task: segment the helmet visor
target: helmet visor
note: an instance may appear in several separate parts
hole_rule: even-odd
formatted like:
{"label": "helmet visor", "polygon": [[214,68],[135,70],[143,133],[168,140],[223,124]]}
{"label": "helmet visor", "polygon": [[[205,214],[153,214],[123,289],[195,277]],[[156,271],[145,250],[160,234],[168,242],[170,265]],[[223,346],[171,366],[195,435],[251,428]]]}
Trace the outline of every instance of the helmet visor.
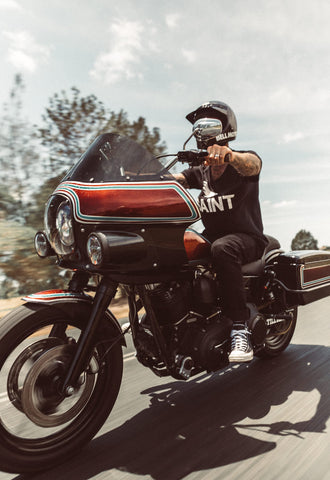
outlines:
{"label": "helmet visor", "polygon": [[219,119],[209,118],[205,118],[201,118],[196,121],[193,125],[192,129],[194,135],[198,142],[207,142],[212,139],[216,139],[216,137],[222,133],[223,128],[222,123]]}

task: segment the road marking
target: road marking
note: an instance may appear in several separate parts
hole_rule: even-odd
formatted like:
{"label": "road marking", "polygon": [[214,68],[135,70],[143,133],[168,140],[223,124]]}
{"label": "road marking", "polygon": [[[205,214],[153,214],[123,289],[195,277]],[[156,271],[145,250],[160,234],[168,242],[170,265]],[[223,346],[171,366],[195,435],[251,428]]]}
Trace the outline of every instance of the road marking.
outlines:
{"label": "road marking", "polygon": [[135,352],[128,353],[123,356],[124,361],[128,361],[136,358],[136,352],[134,351]]}

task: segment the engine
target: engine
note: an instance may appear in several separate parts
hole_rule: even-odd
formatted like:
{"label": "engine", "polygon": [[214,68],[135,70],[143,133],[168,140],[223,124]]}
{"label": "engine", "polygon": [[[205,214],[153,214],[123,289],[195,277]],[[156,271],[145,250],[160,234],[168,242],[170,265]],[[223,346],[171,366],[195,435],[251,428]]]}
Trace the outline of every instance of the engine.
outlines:
{"label": "engine", "polygon": [[[218,304],[216,279],[209,271],[200,271],[192,281],[174,282],[163,284],[154,284],[146,286],[149,298],[159,326],[166,343],[166,349],[169,353],[174,366],[171,375],[181,379],[187,379],[192,375],[205,370],[209,372],[218,370],[228,364],[229,339],[232,322],[221,315]],[[144,348],[148,345],[149,354],[147,360],[146,355],[138,357],[143,358],[143,363],[150,367],[150,361],[156,364],[157,355],[151,344],[149,319],[146,315],[142,320],[145,336],[144,341],[139,342]],[[156,373],[161,370],[161,361],[156,368]]]}

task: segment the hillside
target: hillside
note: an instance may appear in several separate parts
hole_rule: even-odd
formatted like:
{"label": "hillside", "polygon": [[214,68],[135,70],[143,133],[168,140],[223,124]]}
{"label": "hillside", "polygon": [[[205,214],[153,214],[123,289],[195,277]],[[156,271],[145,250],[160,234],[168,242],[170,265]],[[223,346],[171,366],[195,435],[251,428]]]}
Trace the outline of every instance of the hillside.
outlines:
{"label": "hillside", "polygon": [[37,291],[46,289],[53,285],[61,288],[65,283],[65,272],[58,269],[54,263],[54,259],[40,259],[37,255],[34,248],[34,239],[35,231],[33,228],[27,227],[16,222],[0,219],[0,298],[8,298]]}
{"label": "hillside", "polygon": [[0,265],[2,262],[4,257],[18,249],[25,248],[30,248],[32,252],[34,248],[33,242],[35,233],[34,229],[24,226],[16,222],[0,219]]}

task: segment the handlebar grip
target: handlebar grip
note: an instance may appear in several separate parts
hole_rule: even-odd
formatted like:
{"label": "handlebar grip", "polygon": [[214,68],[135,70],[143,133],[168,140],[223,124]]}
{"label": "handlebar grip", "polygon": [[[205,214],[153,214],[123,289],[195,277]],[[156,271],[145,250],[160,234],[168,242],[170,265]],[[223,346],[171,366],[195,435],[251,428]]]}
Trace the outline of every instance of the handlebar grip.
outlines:
{"label": "handlebar grip", "polygon": [[206,150],[184,150],[178,152],[177,155],[178,160],[183,163],[185,162],[190,164],[193,165],[199,165],[203,162],[203,158],[209,154]]}
{"label": "handlebar grip", "polygon": [[[190,164],[191,166],[195,166],[200,165],[204,162],[204,158],[208,156],[208,151],[206,150],[198,149],[196,150],[187,150],[179,151],[177,154],[177,158],[180,162],[185,163],[185,162]],[[224,158],[224,163],[229,163],[231,158],[231,154],[227,153]]]}

